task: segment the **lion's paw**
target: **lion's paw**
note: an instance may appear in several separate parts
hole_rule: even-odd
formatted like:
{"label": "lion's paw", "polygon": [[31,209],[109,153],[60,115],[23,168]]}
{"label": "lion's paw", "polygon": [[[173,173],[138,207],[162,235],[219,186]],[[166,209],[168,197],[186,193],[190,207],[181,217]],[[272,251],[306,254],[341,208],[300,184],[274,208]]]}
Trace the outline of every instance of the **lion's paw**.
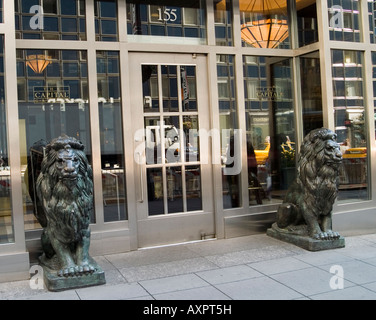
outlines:
{"label": "lion's paw", "polygon": [[93,265],[89,264],[84,264],[79,266],[79,272],[81,275],[86,274],[91,274],[95,272],[96,270],[96,269]]}
{"label": "lion's paw", "polygon": [[340,234],[337,232],[331,231],[333,230],[327,230],[329,231],[317,233],[313,235],[313,239],[318,240],[333,240],[338,239],[340,238]]}
{"label": "lion's paw", "polygon": [[66,277],[66,278],[70,277],[81,276],[91,274],[95,272],[96,270],[97,269],[93,266],[89,264],[85,264],[83,265],[82,265],[71,267],[64,268],[58,271],[57,274],[60,277]]}
{"label": "lion's paw", "polygon": [[68,268],[64,268],[58,271],[58,273],[57,273],[59,277],[72,277],[76,275],[76,268],[74,267],[66,267]]}

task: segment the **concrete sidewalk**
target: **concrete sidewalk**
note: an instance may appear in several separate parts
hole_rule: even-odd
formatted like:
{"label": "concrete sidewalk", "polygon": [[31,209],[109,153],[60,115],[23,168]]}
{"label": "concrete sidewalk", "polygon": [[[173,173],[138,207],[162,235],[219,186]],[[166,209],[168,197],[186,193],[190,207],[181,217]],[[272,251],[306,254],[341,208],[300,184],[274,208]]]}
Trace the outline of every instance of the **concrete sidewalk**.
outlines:
{"label": "concrete sidewalk", "polygon": [[[154,300],[203,300],[318,299],[376,299],[376,234],[346,237],[346,247],[328,251],[310,252],[272,238],[263,234],[223,240],[216,240],[140,250],[135,252],[94,257],[100,266],[105,270],[107,285],[53,293],[44,289],[40,290],[31,289],[28,281],[0,283],[0,299],[91,300],[116,300],[121,299]],[[343,289],[334,289],[330,287],[342,285],[341,269],[344,277]]]}

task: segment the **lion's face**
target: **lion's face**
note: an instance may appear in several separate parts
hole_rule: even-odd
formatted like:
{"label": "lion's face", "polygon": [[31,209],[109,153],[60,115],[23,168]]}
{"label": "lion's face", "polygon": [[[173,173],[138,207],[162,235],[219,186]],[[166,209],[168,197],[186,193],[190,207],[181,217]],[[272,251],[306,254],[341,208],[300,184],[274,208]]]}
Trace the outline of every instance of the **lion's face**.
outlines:
{"label": "lion's face", "polygon": [[75,150],[70,148],[65,148],[57,151],[57,158],[55,164],[56,172],[60,181],[69,187],[74,186],[77,182],[79,171],[79,159],[76,154]]}
{"label": "lion's face", "polygon": [[333,140],[329,140],[325,141],[325,146],[323,151],[324,153],[324,161],[326,165],[331,166],[338,166],[342,161],[342,153],[341,153],[339,144]]}
{"label": "lion's face", "polygon": [[59,229],[64,228],[64,230],[56,231],[62,237],[68,233],[74,238],[77,236],[76,232],[83,226],[88,226],[93,212],[93,191],[92,170],[84,151],[82,143],[75,139],[64,135],[55,139],[46,146],[46,151],[41,168],[41,172],[37,180],[36,187],[37,195],[43,207],[43,213],[47,220],[43,227],[48,227],[49,222],[53,221],[54,228],[58,228],[56,223],[59,221]]}

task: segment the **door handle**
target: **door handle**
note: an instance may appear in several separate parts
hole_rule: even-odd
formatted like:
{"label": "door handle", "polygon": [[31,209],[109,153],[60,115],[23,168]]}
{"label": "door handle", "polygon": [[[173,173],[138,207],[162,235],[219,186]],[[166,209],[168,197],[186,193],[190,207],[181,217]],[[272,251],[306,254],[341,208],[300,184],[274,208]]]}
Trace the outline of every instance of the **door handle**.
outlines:
{"label": "door handle", "polygon": [[140,190],[141,188],[139,195],[140,193],[140,200],[139,198],[138,202],[143,203],[144,201],[144,183],[143,172],[143,168],[141,160],[142,154],[138,152],[138,163],[140,170],[139,175],[140,173]]}

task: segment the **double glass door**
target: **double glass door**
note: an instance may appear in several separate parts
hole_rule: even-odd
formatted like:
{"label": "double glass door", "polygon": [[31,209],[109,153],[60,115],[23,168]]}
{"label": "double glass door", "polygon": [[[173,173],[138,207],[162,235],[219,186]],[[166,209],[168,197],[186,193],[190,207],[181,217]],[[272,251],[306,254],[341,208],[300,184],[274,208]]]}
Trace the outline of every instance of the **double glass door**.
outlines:
{"label": "double glass door", "polygon": [[[210,151],[208,150],[209,114],[209,107],[207,90],[206,57],[193,55],[149,54],[132,53],[130,57],[130,67],[132,82],[131,87],[132,119],[134,138],[135,184],[137,201],[137,226],[138,246],[143,247],[198,240],[215,235],[214,222]],[[206,141],[201,142],[201,137],[205,137]]]}

